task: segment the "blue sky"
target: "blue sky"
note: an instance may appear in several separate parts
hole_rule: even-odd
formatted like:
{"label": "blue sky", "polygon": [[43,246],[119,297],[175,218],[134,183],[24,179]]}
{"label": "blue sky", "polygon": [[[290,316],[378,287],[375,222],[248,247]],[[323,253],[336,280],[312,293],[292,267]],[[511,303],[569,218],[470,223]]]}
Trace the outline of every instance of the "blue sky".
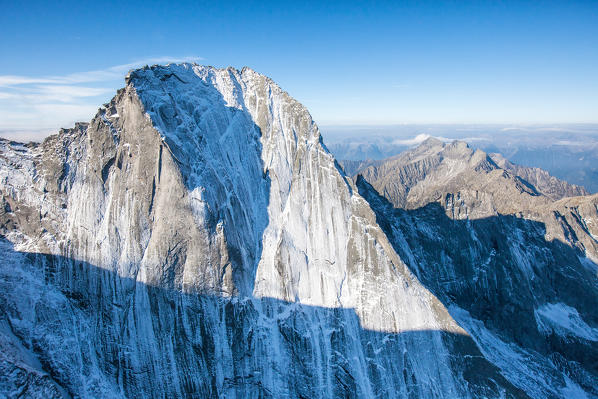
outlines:
{"label": "blue sky", "polygon": [[325,2],[319,1],[273,2],[179,2],[170,6],[164,2],[83,2],[79,1],[35,2],[3,2],[0,17],[0,130],[47,131],[72,124],[76,120],[90,120],[98,106],[111,98],[129,67],[146,63],[187,60],[218,66],[248,66],[267,75],[309,108],[316,121],[322,125],[422,123],[598,123],[598,2],[565,1],[557,2],[462,2]]}

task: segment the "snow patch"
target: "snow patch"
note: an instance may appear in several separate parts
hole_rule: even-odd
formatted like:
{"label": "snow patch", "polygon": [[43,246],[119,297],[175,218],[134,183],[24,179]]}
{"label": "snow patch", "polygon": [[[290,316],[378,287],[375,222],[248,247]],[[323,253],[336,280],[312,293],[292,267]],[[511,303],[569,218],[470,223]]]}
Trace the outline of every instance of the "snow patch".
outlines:
{"label": "snow patch", "polygon": [[592,328],[583,320],[576,309],[562,303],[557,303],[553,304],[546,304],[535,310],[535,315],[539,330],[546,335],[553,333],[566,337],[573,336],[592,341],[598,341],[598,328]]}

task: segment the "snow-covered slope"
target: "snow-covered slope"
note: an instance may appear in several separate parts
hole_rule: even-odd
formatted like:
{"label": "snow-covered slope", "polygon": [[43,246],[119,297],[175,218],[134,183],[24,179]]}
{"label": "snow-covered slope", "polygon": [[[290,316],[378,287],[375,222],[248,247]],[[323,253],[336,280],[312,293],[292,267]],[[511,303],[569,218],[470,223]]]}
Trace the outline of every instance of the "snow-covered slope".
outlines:
{"label": "snow-covered slope", "polygon": [[376,216],[322,144],[319,132],[306,109],[266,77],[246,68],[241,71],[186,64],[148,67],[129,73],[126,86],[90,122],[51,137],[39,146],[0,142],[1,243],[0,276],[1,333],[0,392],[5,396],[69,397],[310,397],[526,397],[482,356],[474,342],[401,260],[376,222]]}

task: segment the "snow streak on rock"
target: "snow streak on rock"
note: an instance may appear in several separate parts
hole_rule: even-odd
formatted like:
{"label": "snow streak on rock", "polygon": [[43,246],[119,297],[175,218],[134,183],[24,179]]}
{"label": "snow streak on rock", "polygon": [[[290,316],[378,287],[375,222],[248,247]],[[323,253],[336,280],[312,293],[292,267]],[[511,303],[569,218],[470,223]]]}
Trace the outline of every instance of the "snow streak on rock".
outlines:
{"label": "snow streak on rock", "polygon": [[0,160],[3,250],[0,268],[3,343],[10,349],[3,354],[1,392],[9,397],[30,391],[33,396],[120,397],[310,397],[525,397],[524,393],[512,385],[481,354],[472,340],[400,259],[376,221],[376,215],[322,144],[319,132],[306,109],[267,78],[251,70],[220,69],[186,64],[145,68],[131,72],[126,85],[91,121],[31,147],[3,141]]}

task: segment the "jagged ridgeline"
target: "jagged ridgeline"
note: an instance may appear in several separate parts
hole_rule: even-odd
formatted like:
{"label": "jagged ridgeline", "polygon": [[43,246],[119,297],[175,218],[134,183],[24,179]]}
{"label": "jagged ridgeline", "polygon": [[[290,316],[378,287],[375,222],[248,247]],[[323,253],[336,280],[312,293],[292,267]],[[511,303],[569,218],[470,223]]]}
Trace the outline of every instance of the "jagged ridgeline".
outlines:
{"label": "jagged ridgeline", "polygon": [[[19,397],[333,398],[337,397],[460,398],[596,396],[595,342],[597,338],[596,289],[595,264],[588,258],[581,264],[577,255],[569,266],[584,278],[586,305],[542,302],[534,316],[544,328],[534,344],[506,335],[498,324],[488,329],[476,309],[468,309],[459,290],[446,291],[421,269],[444,259],[421,241],[399,238],[399,231],[411,228],[392,212],[399,212],[364,182],[355,183],[348,178],[325,147],[308,111],[268,78],[249,69],[237,70],[185,64],[141,68],[130,73],[123,88],[90,122],[59,133],[36,145],[0,141],[0,248],[0,396]],[[575,331],[582,322],[585,342],[557,330],[564,308]],[[524,353],[538,355],[527,381],[509,368],[525,366]],[[467,267],[455,268],[453,278],[468,283]],[[513,351],[496,351],[493,346],[503,345]],[[450,223],[439,217],[439,229]],[[558,346],[559,339],[572,341]]]}

